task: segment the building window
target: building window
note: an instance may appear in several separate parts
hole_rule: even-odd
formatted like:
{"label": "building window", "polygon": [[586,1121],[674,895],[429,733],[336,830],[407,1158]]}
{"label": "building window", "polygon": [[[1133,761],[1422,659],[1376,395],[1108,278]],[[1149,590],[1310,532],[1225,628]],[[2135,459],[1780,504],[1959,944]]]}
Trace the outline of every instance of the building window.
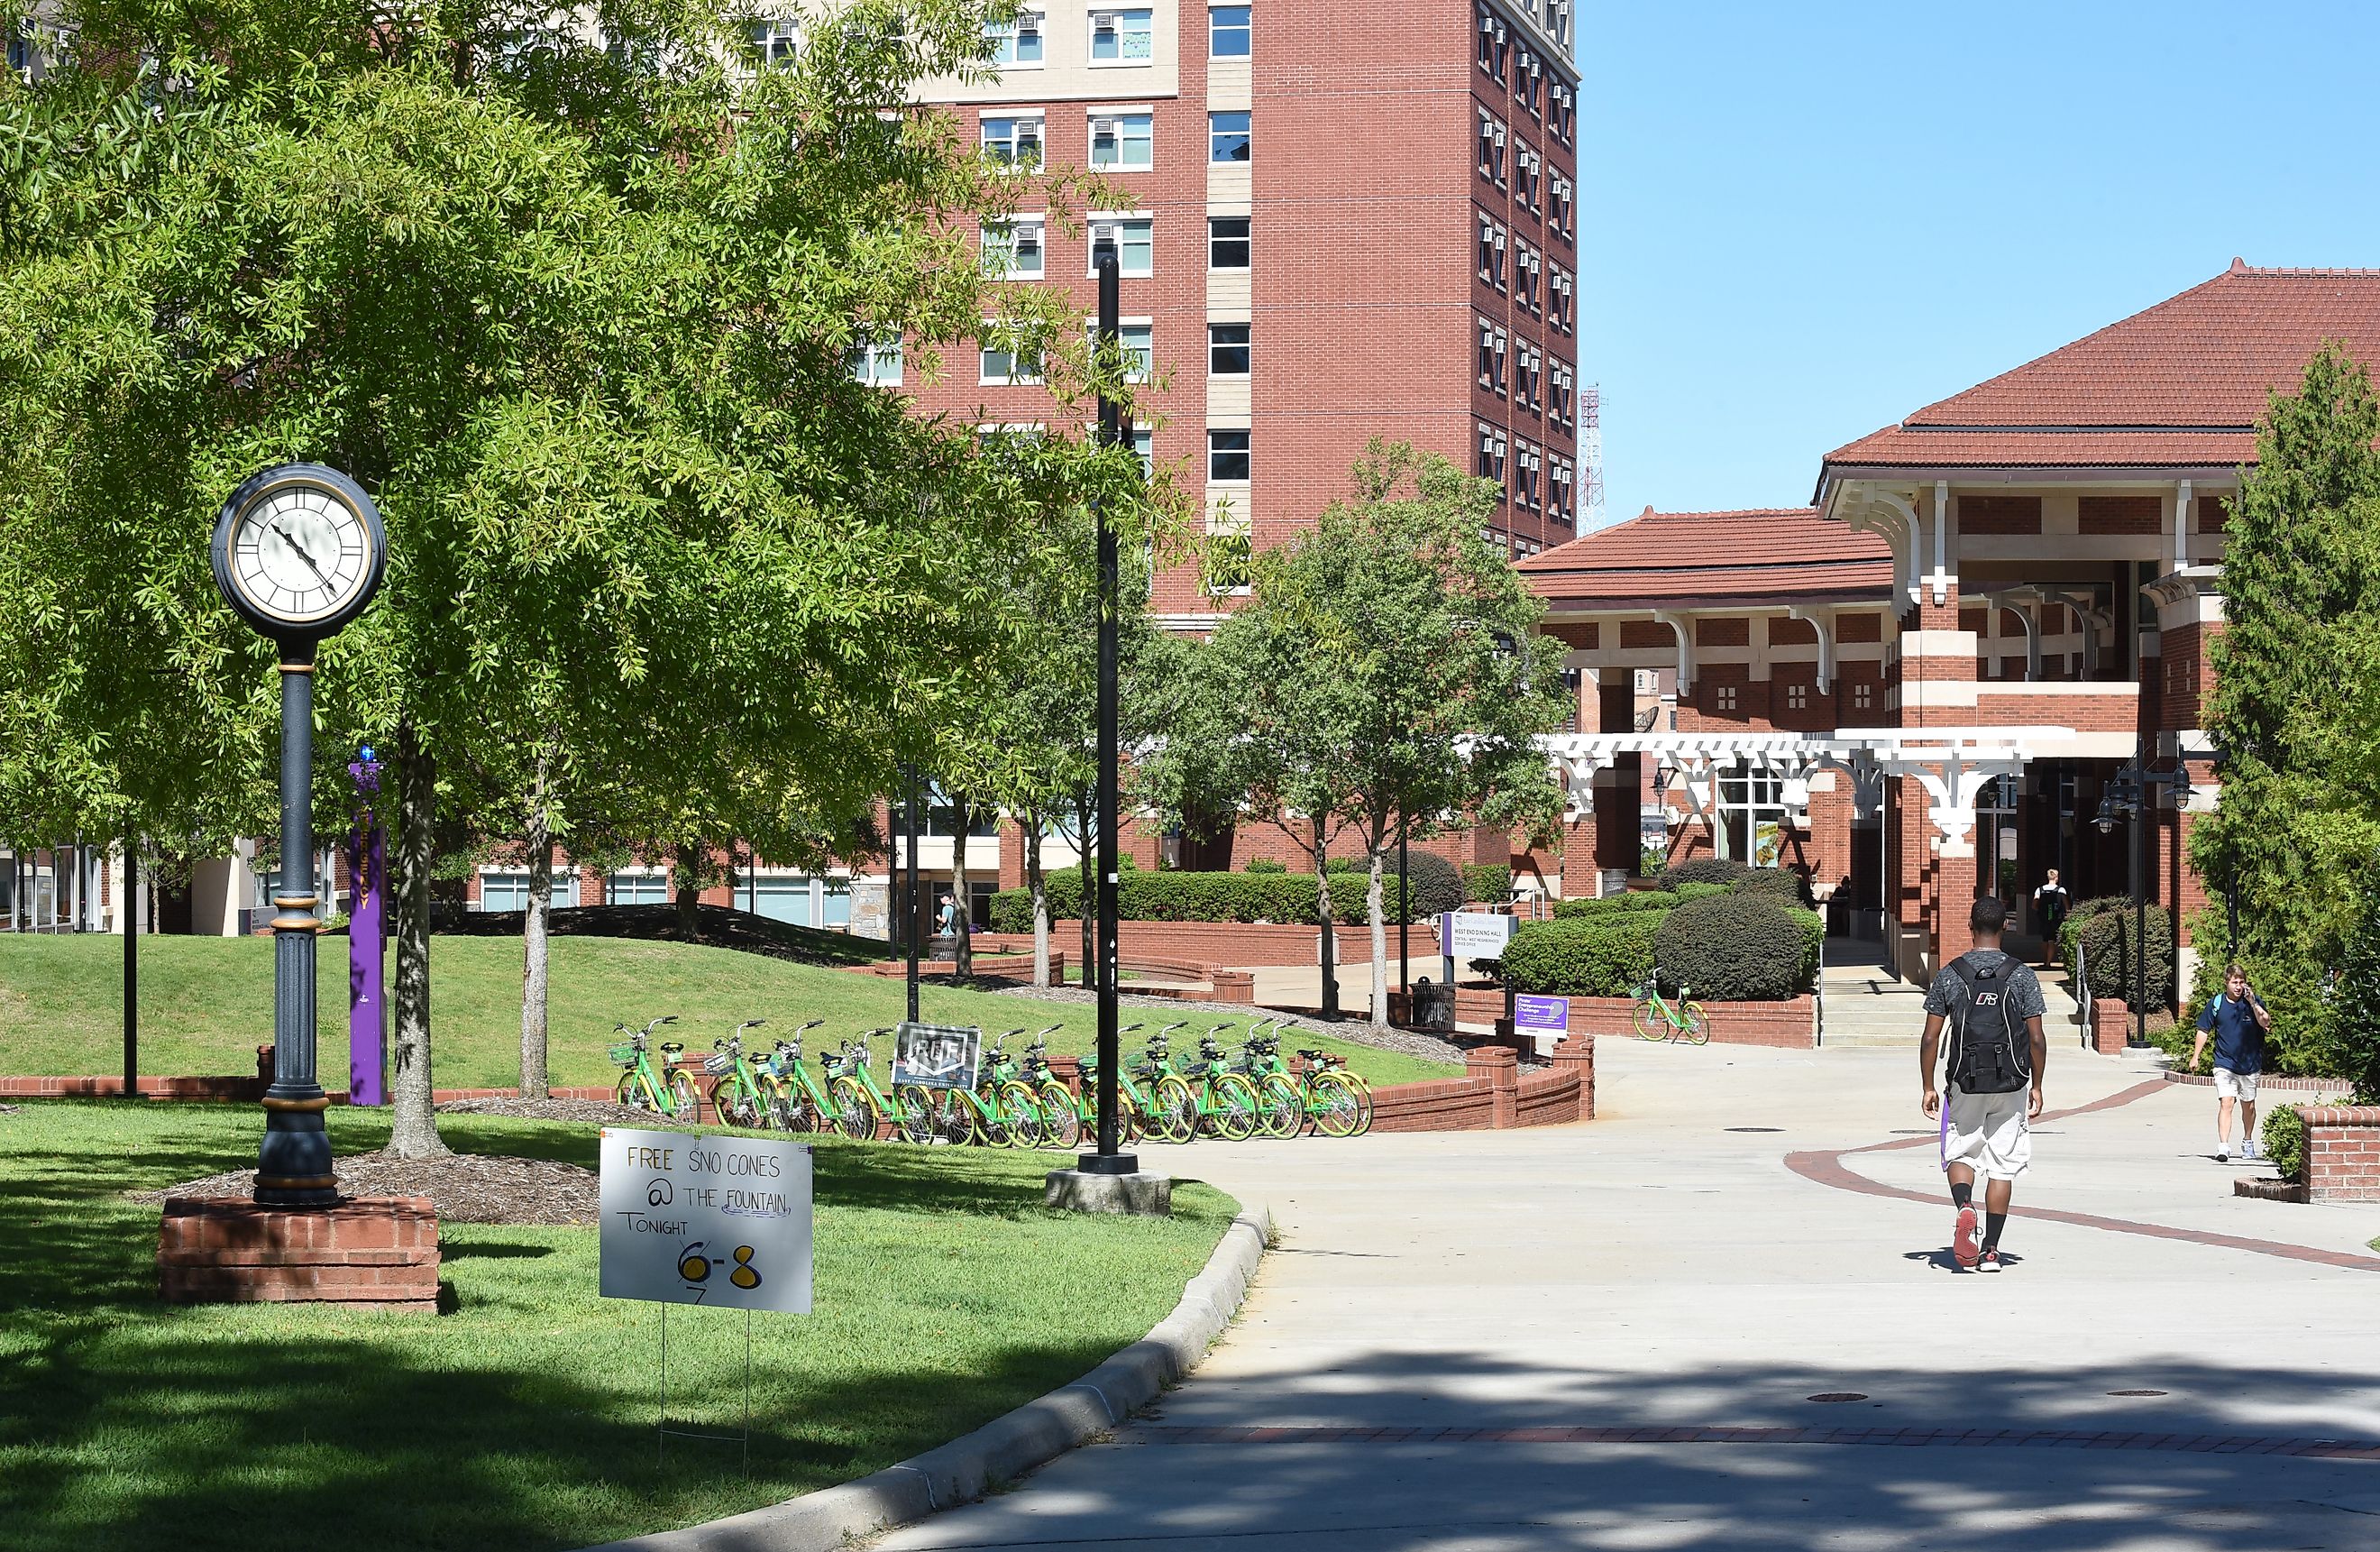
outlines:
{"label": "building window", "polygon": [[1251,115],[1247,110],[1209,112],[1210,147],[1210,164],[1245,164],[1250,160]]}
{"label": "building window", "polygon": [[1038,280],[1044,276],[1044,220],[1039,217],[1014,217],[1004,223],[982,226],[979,248],[986,273],[995,277],[1016,280]]}
{"label": "building window", "polygon": [[993,62],[1004,67],[1030,67],[1041,65],[1044,57],[1043,47],[1042,17],[1033,10],[1020,10],[1013,20],[986,24],[986,38]]}
{"label": "building window", "polygon": [[1251,218],[1246,216],[1216,216],[1208,218],[1209,269],[1219,271],[1245,271],[1251,267]]}
{"label": "building window", "polygon": [[[1784,833],[1783,776],[1766,770],[1720,776],[1718,784],[1721,854],[1765,868],[1779,866]],[[1732,710],[1732,686],[1721,686],[1722,710]]]}
{"label": "building window", "polygon": [[[748,25],[752,60],[762,68],[774,68],[791,66],[796,58],[798,46],[798,25],[795,20],[784,18],[755,20]],[[12,67],[18,67],[18,42],[10,40],[9,57]]]}
{"label": "building window", "polygon": [[1505,392],[1505,369],[1509,336],[1504,329],[1484,318],[1479,323],[1479,364],[1477,380],[1481,386],[1501,395]]}
{"label": "building window", "polygon": [[1150,63],[1153,57],[1153,11],[1149,9],[1095,10],[1090,13],[1089,61],[1096,65],[1124,65]]}
{"label": "building window", "polygon": [[1481,177],[1501,186],[1505,179],[1503,160],[1508,130],[1502,122],[1482,109],[1479,113],[1477,170]]}
{"label": "building window", "polygon": [[1507,289],[1504,269],[1508,238],[1505,229],[1491,219],[1482,216],[1479,228],[1478,272],[1480,279],[1500,290]]}
{"label": "building window", "polygon": [[1500,83],[1504,80],[1504,64],[1509,44],[1505,25],[1483,6],[1475,13],[1478,31],[1478,67]]}
{"label": "building window", "polygon": [[[957,810],[955,802],[934,782],[928,782],[923,811],[924,823],[919,834],[922,838],[949,838],[956,836]],[[998,812],[979,802],[969,806],[967,835],[975,839],[997,837]],[[907,833],[907,805],[895,802],[889,807],[889,822],[897,835]]]}
{"label": "building window", "polygon": [[1209,7],[1210,58],[1248,58],[1252,52],[1252,8],[1246,6]]}
{"label": "building window", "polygon": [[1149,114],[1112,116],[1094,116],[1089,119],[1091,167],[1098,170],[1147,170],[1153,165],[1153,117]]}
{"label": "building window", "polygon": [[1732,714],[1738,711],[1738,688],[1732,684],[1721,684],[1715,687],[1714,698],[1715,707],[1719,713]]}
{"label": "building window", "polygon": [[981,121],[981,137],[984,152],[1008,170],[1031,171],[1039,169],[1043,160],[1043,119],[1039,115],[988,116]]}
{"label": "building window", "polygon": [[896,336],[885,341],[867,341],[853,347],[847,358],[852,375],[857,382],[873,386],[900,386],[903,380],[902,347],[900,339]]}
{"label": "building window", "polygon": [[1209,595],[1245,595],[1251,591],[1253,552],[1252,536],[1245,532],[1209,532],[1200,554],[1201,580]]}
{"label": "building window", "polygon": [[1209,465],[1208,478],[1210,483],[1246,483],[1252,479],[1252,433],[1246,429],[1210,429],[1208,434]]}
{"label": "building window", "polygon": [[1867,682],[1858,682],[1852,686],[1852,703],[1855,710],[1865,712],[1873,709],[1872,685]]}
{"label": "building window", "polygon": [[1208,324],[1209,349],[1209,375],[1220,377],[1245,377],[1250,375],[1252,364],[1251,324],[1246,323]]}
{"label": "building window", "polygon": [[1518,304],[1534,314],[1539,312],[1538,285],[1541,273],[1541,262],[1536,251],[1524,241],[1516,240],[1516,255],[1513,266],[1513,287]]}
{"label": "building window", "polygon": [[[529,903],[530,871],[525,869],[508,870],[484,869],[480,872],[480,899],[476,909],[484,912],[526,910]],[[552,906],[556,909],[575,908],[577,903],[577,876],[576,872],[558,867],[552,873]]]}
{"label": "building window", "polygon": [[1133,444],[1140,462],[1145,481],[1153,479],[1153,428],[1143,426],[1135,426],[1133,433]]}
{"label": "building window", "polygon": [[1807,710],[1809,687],[1803,683],[1796,681],[1788,684],[1786,693],[1787,708],[1792,711]]}
{"label": "building window", "polygon": [[[1022,385],[1038,384],[1042,380],[1038,350],[1014,338],[1012,334],[1009,337],[1000,337],[981,345],[979,382],[986,385]],[[1002,325],[987,321],[986,329],[998,330]]]}
{"label": "building window", "polygon": [[1495,481],[1500,488],[1505,481],[1508,454],[1508,443],[1505,434],[1500,428],[1482,422],[1479,426],[1479,450],[1475,470],[1479,477]]}
{"label": "building window", "polygon": [[1541,159],[1533,148],[1524,142],[1515,148],[1515,196],[1521,203],[1533,209],[1536,206]]}
{"label": "building window", "polygon": [[1119,324],[1118,336],[1120,348],[1126,360],[1126,379],[1128,383],[1140,384],[1149,381],[1153,373],[1154,352],[1153,344],[1153,324],[1147,322],[1123,322]]}
{"label": "building window", "polygon": [[1113,244],[1117,252],[1120,275],[1123,277],[1149,277],[1153,273],[1153,219],[1143,216],[1095,216],[1089,221],[1091,266],[1087,273],[1094,277],[1100,247]]}
{"label": "building window", "polygon": [[604,902],[613,905],[654,905],[669,903],[672,897],[668,872],[664,869],[615,871],[606,875],[604,888]]}

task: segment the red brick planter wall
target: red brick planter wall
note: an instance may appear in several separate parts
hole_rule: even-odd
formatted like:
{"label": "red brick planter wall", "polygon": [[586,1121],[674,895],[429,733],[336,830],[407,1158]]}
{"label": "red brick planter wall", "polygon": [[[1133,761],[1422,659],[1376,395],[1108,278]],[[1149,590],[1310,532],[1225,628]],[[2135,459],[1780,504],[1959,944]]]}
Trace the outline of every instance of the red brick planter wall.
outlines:
{"label": "red brick planter wall", "polygon": [[1522,1077],[1515,1052],[1501,1046],[1486,1046],[1468,1053],[1465,1078],[1386,1086],[1375,1091],[1374,1131],[1498,1130],[1526,1126],[1565,1124],[1593,1117],[1593,1041],[1572,1038],[1558,1048],[1551,1069]]}
{"label": "red brick planter wall", "polygon": [[[1815,1046],[1815,999],[1807,996],[1779,1002],[1714,1001],[1704,1004],[1710,1020],[1713,1043],[1811,1050]],[[1571,999],[1572,1029],[1591,1033],[1634,1035],[1634,999],[1575,997]]]}
{"label": "red brick planter wall", "polygon": [[2131,1011],[2121,998],[2098,997],[2094,999],[2093,1022],[2094,1049],[2100,1054],[2117,1055],[2125,1052],[2133,1022]]}
{"label": "red brick planter wall", "polygon": [[2307,1125],[2306,1155],[2308,1192],[2313,1201],[2380,1202],[2380,1106],[2297,1106]]}
{"label": "red brick planter wall", "polygon": [[161,1298],[169,1302],[316,1301],[431,1314],[437,1306],[440,1258],[437,1218],[427,1197],[365,1197],[318,1209],[274,1209],[235,1199],[169,1198],[164,1205],[157,1258]]}

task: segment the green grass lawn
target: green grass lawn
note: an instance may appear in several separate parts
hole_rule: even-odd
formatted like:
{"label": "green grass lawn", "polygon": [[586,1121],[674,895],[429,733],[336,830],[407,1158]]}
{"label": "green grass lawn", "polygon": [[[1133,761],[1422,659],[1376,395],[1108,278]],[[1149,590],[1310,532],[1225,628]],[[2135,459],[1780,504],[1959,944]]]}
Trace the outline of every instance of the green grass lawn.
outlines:
{"label": "green grass lawn", "polygon": [[[551,940],[549,1026],[552,1078],[558,1086],[608,1084],[617,1074],[605,1057],[613,1023],[678,1014],[674,1035],[699,1048],[746,1019],[765,1018],[783,1035],[813,1017],[828,1020],[814,1035],[840,1039],[903,1018],[906,997],[903,982],[730,949],[637,939],[569,936]],[[205,1075],[253,1072],[255,1045],[271,1041],[273,952],[271,939],[151,936],[140,943],[141,1070],[149,1074]],[[121,1072],[121,939],[111,935],[0,935],[0,1075],[110,1074]],[[521,949],[516,939],[441,935],[431,950],[433,1080],[443,1087],[511,1086],[517,1082]],[[989,1032],[1060,1023],[1052,1052],[1076,1054],[1095,1044],[1095,1008],[928,984],[920,1007],[928,1021],[981,1025]],[[346,992],[346,939],[327,936],[320,944],[318,993],[325,1086],[344,1087]],[[1377,1085],[1459,1075],[1459,1069],[1318,1036],[1311,1044],[1346,1054],[1354,1069]],[[1125,1021],[1172,1022],[1160,1009],[1126,1008]],[[880,1069],[892,1054],[880,1040],[873,1049]],[[1196,1011],[1193,1031],[1217,1020]]]}
{"label": "green grass lawn", "polygon": [[[247,1106],[39,1103],[0,1117],[0,1542],[15,1552],[230,1552],[569,1548],[740,1511],[873,1471],[950,1438],[1082,1374],[1165,1317],[1237,1207],[1210,1188],[1182,1185],[1172,1220],[1050,1214],[1038,1206],[1046,1157],[820,1143],[817,1150],[815,1314],[751,1316],[754,1434],[748,1481],[733,1445],[673,1440],[655,1463],[657,1305],[598,1299],[595,1230],[451,1225],[441,1231],[455,1313],[431,1317],[276,1305],[168,1307],[154,1298],[158,1211],[124,1194],[253,1163],[260,1121]],[[671,1415],[702,1430],[740,1424],[744,1315],[684,1307],[670,1313]],[[592,1129],[450,1116],[443,1130],[456,1147],[596,1163]],[[329,1118],[342,1154],[380,1146],[386,1128],[373,1114],[343,1110]]]}

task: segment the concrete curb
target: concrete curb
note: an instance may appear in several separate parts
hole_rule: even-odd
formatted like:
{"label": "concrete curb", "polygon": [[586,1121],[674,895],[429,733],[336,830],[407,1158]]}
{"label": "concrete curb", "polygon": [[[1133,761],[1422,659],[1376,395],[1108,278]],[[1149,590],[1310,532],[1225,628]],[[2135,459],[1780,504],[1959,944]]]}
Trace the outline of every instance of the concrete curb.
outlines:
{"label": "concrete curb", "polygon": [[621,1540],[587,1552],[833,1552],[848,1543],[979,1497],[991,1485],[1014,1478],[1115,1427],[1196,1364],[1239,1307],[1271,1234],[1269,1212],[1258,1204],[1244,1208],[1225,1232],[1203,1271],[1188,1282],[1175,1309],[1142,1339],[1112,1356],[1078,1380],[1016,1408],[966,1436],[863,1478],[710,1523]]}

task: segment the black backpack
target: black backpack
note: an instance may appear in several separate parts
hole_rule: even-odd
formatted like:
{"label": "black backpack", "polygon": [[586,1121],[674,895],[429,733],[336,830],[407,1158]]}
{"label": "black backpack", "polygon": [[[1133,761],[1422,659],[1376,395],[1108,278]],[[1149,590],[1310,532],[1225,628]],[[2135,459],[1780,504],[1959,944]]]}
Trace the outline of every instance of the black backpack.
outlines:
{"label": "black backpack", "polygon": [[2010,972],[2018,962],[2003,952],[1973,951],[1954,960],[1949,967],[1965,987],[1968,996],[1953,1008],[1953,1036],[1948,1067],[1948,1082],[1965,1094],[2001,1094],[2022,1090],[2030,1083],[2029,1040],[2024,1025],[2009,1004]]}

